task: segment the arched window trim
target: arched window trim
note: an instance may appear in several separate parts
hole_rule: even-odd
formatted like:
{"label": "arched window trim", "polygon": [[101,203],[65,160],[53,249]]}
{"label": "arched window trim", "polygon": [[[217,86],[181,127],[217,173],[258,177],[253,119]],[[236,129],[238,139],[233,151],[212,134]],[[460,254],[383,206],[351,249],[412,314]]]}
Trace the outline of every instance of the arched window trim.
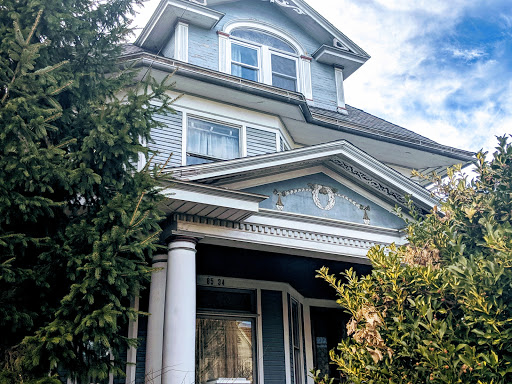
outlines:
{"label": "arched window trim", "polygon": [[[264,22],[249,20],[239,20],[228,23],[224,26],[223,30],[219,32],[219,71],[226,73],[231,74],[231,43],[234,42],[245,44],[249,43],[245,40],[230,36],[231,32],[237,29],[248,29],[257,30],[275,36],[291,46],[296,52],[296,54],[288,53],[276,49],[272,49],[280,55],[287,55],[296,61],[297,74],[296,85],[296,91],[303,93],[307,100],[312,100],[311,65],[311,59],[302,45],[297,40],[281,29]],[[272,73],[270,60],[265,59],[265,52],[261,52],[269,47],[261,46],[258,52],[259,72],[257,81],[272,85]]]}
{"label": "arched window trim", "polygon": [[283,30],[279,28],[275,27],[270,24],[263,22],[259,22],[248,20],[239,20],[229,23],[224,26],[223,32],[230,35],[232,31],[236,29],[252,29],[261,31],[275,36],[287,43],[295,49],[298,56],[307,55],[307,53],[300,43],[295,39]]}

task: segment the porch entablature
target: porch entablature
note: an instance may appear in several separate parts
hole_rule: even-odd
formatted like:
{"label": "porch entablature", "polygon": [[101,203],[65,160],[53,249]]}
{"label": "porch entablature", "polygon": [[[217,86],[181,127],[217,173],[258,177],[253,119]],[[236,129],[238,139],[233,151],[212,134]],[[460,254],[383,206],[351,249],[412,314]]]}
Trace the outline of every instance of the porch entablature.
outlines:
{"label": "porch entablature", "polygon": [[385,246],[392,243],[405,244],[405,232],[398,230],[356,225],[352,223],[330,220],[325,221],[312,217],[297,215],[290,215],[285,218],[281,215],[275,216],[273,212],[264,211],[253,215],[243,222],[236,222],[202,217],[184,214],[174,214],[168,228],[164,230],[164,237],[177,236],[185,236],[201,238],[201,243],[234,247],[332,260],[347,261],[360,264],[368,264],[367,253],[373,246]]}

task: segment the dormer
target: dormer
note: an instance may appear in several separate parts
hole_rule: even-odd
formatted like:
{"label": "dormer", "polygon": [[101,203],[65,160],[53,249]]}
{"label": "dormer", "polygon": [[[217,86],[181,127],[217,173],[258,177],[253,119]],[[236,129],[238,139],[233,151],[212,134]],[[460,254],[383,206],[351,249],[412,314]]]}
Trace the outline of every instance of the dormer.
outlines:
{"label": "dormer", "polygon": [[136,41],[137,45],[156,54],[277,88],[302,94],[310,105],[335,111],[346,113],[343,81],[370,58],[366,53],[304,2],[300,0],[162,0],[150,21]]}

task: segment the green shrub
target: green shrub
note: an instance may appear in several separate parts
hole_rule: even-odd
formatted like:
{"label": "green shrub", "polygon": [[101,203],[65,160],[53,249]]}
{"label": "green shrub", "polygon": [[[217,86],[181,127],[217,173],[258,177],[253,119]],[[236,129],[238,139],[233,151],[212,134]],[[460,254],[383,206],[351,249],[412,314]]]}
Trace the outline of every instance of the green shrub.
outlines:
{"label": "green shrub", "polygon": [[408,245],[400,247],[373,248],[368,255],[373,267],[371,275],[359,277],[351,270],[345,272],[342,279],[337,278],[324,268],[318,271],[318,276],[326,280],[337,292],[339,305],[353,316],[347,326],[349,338],[341,341],[336,351],[331,351],[331,359],[349,383],[404,383],[512,383],[512,204],[512,147],[503,136],[491,160],[486,160],[486,153],[479,153],[475,162],[477,177],[470,181],[462,174],[460,166],[450,170],[447,181],[433,175],[441,203],[423,218],[413,212],[414,222],[409,223]]}

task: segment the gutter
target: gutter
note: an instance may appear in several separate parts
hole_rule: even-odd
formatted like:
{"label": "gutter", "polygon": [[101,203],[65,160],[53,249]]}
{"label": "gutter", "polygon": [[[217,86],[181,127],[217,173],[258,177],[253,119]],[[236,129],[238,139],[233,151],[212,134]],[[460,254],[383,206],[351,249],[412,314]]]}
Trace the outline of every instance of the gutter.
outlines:
{"label": "gutter", "polygon": [[384,134],[364,125],[348,122],[311,112],[306,99],[301,93],[289,91],[265,84],[244,79],[217,71],[201,67],[187,63],[145,52],[134,53],[136,54],[121,55],[120,62],[136,62],[136,66],[149,67],[168,72],[175,72],[182,76],[244,92],[297,106],[301,109],[305,118],[308,123],[351,134],[356,134],[361,136],[428,152],[452,158],[466,163],[474,160],[475,153],[455,148],[408,138],[400,135]]}

